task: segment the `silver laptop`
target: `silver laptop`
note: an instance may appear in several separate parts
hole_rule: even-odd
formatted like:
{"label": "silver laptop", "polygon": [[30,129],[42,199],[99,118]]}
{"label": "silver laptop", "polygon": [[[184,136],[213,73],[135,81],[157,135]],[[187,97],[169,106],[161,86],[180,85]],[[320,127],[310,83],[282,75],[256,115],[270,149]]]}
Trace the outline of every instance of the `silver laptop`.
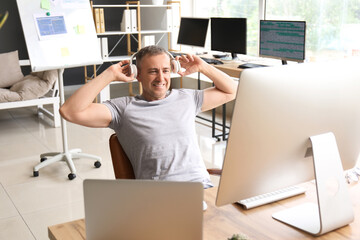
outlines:
{"label": "silver laptop", "polygon": [[103,239],[110,240],[114,239],[135,240],[166,240],[170,239],[175,240],[202,240],[203,204],[203,186],[201,183],[185,182],[173,182],[142,180],[98,180],[88,179],[84,181],[84,192],[86,235],[86,240],[96,240]]}

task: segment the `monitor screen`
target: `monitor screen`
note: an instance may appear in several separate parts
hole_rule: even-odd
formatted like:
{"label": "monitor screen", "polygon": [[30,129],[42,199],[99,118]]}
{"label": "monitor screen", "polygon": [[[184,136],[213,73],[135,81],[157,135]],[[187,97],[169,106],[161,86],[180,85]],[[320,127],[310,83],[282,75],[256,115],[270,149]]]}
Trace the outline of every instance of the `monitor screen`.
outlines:
{"label": "monitor screen", "polygon": [[216,203],[219,206],[277,190],[314,179],[313,157],[308,151],[312,147],[309,137],[330,132],[335,136],[342,163],[343,169],[349,169],[355,166],[360,153],[360,69],[356,59],[344,61],[331,62],[283,65],[275,67],[249,69],[242,72],[239,82],[223,166]]}
{"label": "monitor screen", "polygon": [[186,18],[182,17],[181,19],[179,32],[177,44],[186,45],[198,47],[204,47],[205,45],[206,36],[208,27],[209,19],[201,18]]}
{"label": "monitor screen", "polygon": [[305,45],[306,21],[282,21],[260,20],[260,26],[259,55],[263,57],[268,57],[277,58],[283,60],[290,60],[294,61],[301,62],[305,59]]}
{"label": "monitor screen", "polygon": [[232,53],[233,58],[238,54],[246,54],[247,42],[247,22],[246,18],[211,18],[211,50],[213,50]]}

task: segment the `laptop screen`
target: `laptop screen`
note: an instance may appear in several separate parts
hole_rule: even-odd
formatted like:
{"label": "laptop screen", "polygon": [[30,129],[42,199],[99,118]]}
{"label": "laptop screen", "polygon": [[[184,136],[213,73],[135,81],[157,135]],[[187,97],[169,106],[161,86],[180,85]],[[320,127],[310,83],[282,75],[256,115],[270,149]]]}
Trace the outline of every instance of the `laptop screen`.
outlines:
{"label": "laptop screen", "polygon": [[136,240],[151,239],[157,240],[166,239],[176,240],[191,239],[197,240],[202,239],[203,202],[203,186],[201,183],[185,182],[173,182],[142,180],[92,180],[88,179],[84,181],[84,192],[85,212],[86,234],[88,240],[101,239],[132,239]]}

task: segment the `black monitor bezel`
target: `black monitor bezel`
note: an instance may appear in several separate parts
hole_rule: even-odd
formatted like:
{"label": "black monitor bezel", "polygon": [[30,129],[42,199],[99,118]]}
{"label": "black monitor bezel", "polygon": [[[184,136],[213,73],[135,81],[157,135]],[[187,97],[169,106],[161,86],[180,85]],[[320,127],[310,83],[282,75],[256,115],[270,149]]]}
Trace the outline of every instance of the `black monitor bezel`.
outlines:
{"label": "black monitor bezel", "polygon": [[[211,50],[216,51],[229,52],[233,54],[247,54],[247,18],[238,18],[230,17],[232,18],[216,17],[212,17],[210,18],[211,24]],[[242,44],[238,44],[242,47],[236,49],[233,47],[229,47],[229,45],[214,46],[215,41],[214,40],[216,36],[216,29],[214,29],[214,22],[218,21],[219,20],[220,20],[224,22],[229,21],[229,22],[235,20],[239,21],[239,24],[245,24],[246,25],[241,27],[246,29],[242,29],[241,33],[246,33],[242,35],[244,36],[240,36],[239,39],[241,43]],[[228,26],[230,27],[232,31],[234,31],[239,30],[234,26]],[[230,37],[230,33],[234,35],[234,32],[228,31]]]}
{"label": "black monitor bezel", "polygon": [[[177,44],[182,45],[190,46],[195,47],[204,47],[205,45],[207,34],[207,30],[209,26],[209,18],[201,18],[185,17],[181,17],[180,24],[179,32],[178,35]],[[202,37],[202,44],[199,44],[191,42],[185,42],[183,41],[179,42],[180,39],[184,39],[181,37],[184,36],[184,31],[190,31],[187,29],[185,29],[183,24],[182,23],[183,20],[200,21],[207,21],[206,26],[207,27],[201,30],[205,30]],[[190,35],[192,34],[194,33],[190,33]]]}

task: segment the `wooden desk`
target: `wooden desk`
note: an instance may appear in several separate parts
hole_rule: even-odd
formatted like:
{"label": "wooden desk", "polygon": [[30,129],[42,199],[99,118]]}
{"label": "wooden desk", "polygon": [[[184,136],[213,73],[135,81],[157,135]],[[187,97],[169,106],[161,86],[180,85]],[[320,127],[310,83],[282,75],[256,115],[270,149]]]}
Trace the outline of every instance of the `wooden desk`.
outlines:
{"label": "wooden desk", "polygon": [[232,77],[237,78],[239,78],[241,73],[244,69],[238,68],[239,64],[243,63],[244,62],[234,61],[224,61],[223,60],[224,64],[215,65],[213,66],[225,73]]}
{"label": "wooden desk", "polygon": [[[244,69],[238,68],[239,64],[245,63],[244,62],[237,60],[219,60],[225,64],[220,64],[216,65],[210,64],[212,65],[216,68],[227,74],[231,77],[235,78],[239,78],[240,76],[241,71],[245,70]],[[205,54],[203,55],[199,55],[199,57],[202,57],[211,59],[215,58],[210,54]]]}
{"label": "wooden desk", "polygon": [[[325,239],[330,240],[347,240],[351,239],[356,240],[360,240],[360,184],[354,184],[349,186],[350,194],[354,208],[355,218],[354,222],[337,230],[315,238],[311,235],[286,225],[271,218],[272,213],[279,211],[285,208],[295,206],[301,203],[315,200],[315,186],[311,183],[304,184],[308,190],[305,194],[249,210],[243,210],[238,204],[232,204],[221,207],[217,207],[214,205],[217,192],[217,188],[206,189],[204,198],[208,205],[208,209],[204,213],[203,235],[205,240],[225,240],[231,237],[233,234],[240,233],[246,234],[251,239],[263,239],[272,240],[293,239],[314,239],[321,240]],[[48,227],[49,238],[52,240],[70,240],[85,239],[85,221],[83,219],[52,226]]]}

